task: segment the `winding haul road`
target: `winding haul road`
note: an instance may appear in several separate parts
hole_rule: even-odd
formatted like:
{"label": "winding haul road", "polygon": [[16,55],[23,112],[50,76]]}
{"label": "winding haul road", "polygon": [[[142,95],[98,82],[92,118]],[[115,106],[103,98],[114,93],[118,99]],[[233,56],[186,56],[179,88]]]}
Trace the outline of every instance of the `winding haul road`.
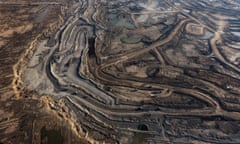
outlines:
{"label": "winding haul road", "polygon": [[[166,48],[166,45],[174,43],[174,40],[181,41],[181,36],[186,34],[184,32],[186,24],[195,22],[215,34],[210,40],[210,46],[215,56],[223,63],[233,68],[240,78],[240,71],[238,66],[230,63],[224,59],[216,46],[216,41],[221,40],[221,35],[190,14],[184,12],[169,2],[166,4],[177,11],[172,11],[132,12],[126,13],[132,20],[135,28],[132,33],[144,34],[149,30],[138,26],[142,25],[131,15],[140,15],[174,13],[177,18],[178,22],[172,24],[173,28],[160,36],[160,39],[142,47],[136,51],[117,54],[112,58],[106,59],[99,63],[101,49],[98,45],[90,43],[90,39],[100,40],[109,33],[109,28],[103,25],[115,25],[105,23],[109,13],[106,13],[105,17],[100,17],[102,11],[101,7],[110,5],[108,2],[91,0],[81,1],[81,6],[75,11],[75,15],[70,17],[54,36],[56,42],[54,46],[49,46],[43,41],[36,47],[36,51],[30,62],[31,66],[26,69],[26,73],[32,71],[37,75],[33,81],[28,80],[32,78],[26,74],[24,78],[30,89],[35,89],[43,95],[47,95],[51,96],[53,100],[58,101],[62,98],[75,117],[75,124],[83,128],[86,132],[94,131],[103,137],[108,138],[121,143],[129,143],[133,142],[131,134],[138,132],[153,135],[147,139],[153,142],[161,142],[161,140],[171,140],[165,136],[175,137],[177,132],[167,126],[173,118],[177,119],[183,117],[190,120],[194,117],[226,117],[235,121],[240,121],[240,114],[236,111],[228,111],[222,105],[222,100],[229,94],[223,88],[211,82],[179,72],[176,78],[165,83],[160,72],[162,68],[169,72],[175,72],[166,58],[163,53]],[[157,56],[160,63],[154,67],[159,67],[155,78],[141,78],[134,76],[126,77],[130,74],[113,68],[138,58],[149,52],[153,52]],[[204,136],[199,136],[201,132],[195,129],[192,138],[199,142],[219,142],[218,139]],[[158,96],[150,97],[148,96],[136,98],[137,92],[141,93],[145,92],[151,94],[153,90],[159,91]],[[182,85],[176,86],[175,81],[181,77],[189,83],[190,87]],[[240,142],[240,138],[230,138],[229,141],[224,133],[218,137],[226,138],[223,142]],[[160,99],[171,99],[173,102],[167,105]],[[43,56],[42,61],[34,62],[34,58],[38,57]],[[126,93],[117,90],[117,87],[126,88]],[[200,106],[197,108],[191,107],[195,101]],[[38,4],[60,4],[53,2],[44,2]],[[46,90],[40,86],[44,85],[50,89]],[[174,141],[181,142],[181,136]],[[96,140],[95,135],[91,135],[90,137]],[[190,108],[184,108],[184,105],[189,105]],[[204,93],[198,89],[208,91]],[[12,4],[7,2],[0,2],[6,4]],[[117,97],[115,93],[123,96]],[[32,84],[38,81],[38,85]],[[131,95],[135,97],[131,101]],[[176,103],[172,97],[176,97]],[[178,18],[179,15],[185,18]],[[130,6],[126,2],[126,7]],[[150,64],[145,67],[151,67]],[[37,85],[32,88],[31,85]],[[109,9],[113,6],[108,6]]]}

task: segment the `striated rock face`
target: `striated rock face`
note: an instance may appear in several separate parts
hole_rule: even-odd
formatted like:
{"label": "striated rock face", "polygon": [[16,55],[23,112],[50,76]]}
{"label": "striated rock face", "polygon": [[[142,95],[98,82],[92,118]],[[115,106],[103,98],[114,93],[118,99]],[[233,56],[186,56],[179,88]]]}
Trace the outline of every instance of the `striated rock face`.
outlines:
{"label": "striated rock face", "polygon": [[[25,88],[21,77],[23,70],[28,64],[28,62],[34,52],[36,43],[42,39],[47,39],[56,32],[59,27],[64,23],[64,19],[68,18],[71,14],[73,8],[67,5],[75,6],[73,2],[65,1],[53,2],[31,1],[19,1],[10,0],[6,1],[0,1],[0,79],[0,144],[37,144],[50,142],[71,143],[87,143],[87,141],[80,138],[74,133],[68,121],[60,118],[49,111],[47,106],[43,98],[40,98],[40,95],[29,89]],[[55,136],[60,137],[52,141]]]}
{"label": "striated rock face", "polygon": [[[164,143],[240,143],[240,32],[240,17],[236,14],[240,12],[240,3],[236,1],[219,1],[197,0],[190,1],[174,0],[136,0],[82,0],[68,2],[62,1],[36,2],[0,2],[0,5],[25,5],[33,11],[28,13],[30,20],[19,26],[11,26],[14,28],[0,32],[0,38],[7,39],[0,43],[9,52],[15,44],[11,42],[7,45],[7,40],[14,39],[19,36],[29,36],[26,42],[21,45],[23,51],[8,69],[13,68],[11,79],[4,75],[1,78],[9,80],[11,84],[7,87],[3,86],[4,92],[0,93],[4,107],[0,107],[0,113],[8,113],[10,119],[4,118],[0,119],[0,134],[3,133],[2,140],[5,143],[11,139],[5,133],[20,134],[15,137],[34,143],[117,143],[125,144]],[[31,121],[32,129],[28,131],[24,128],[22,133],[18,132],[26,117],[18,116],[14,118],[13,113],[23,112],[25,116],[32,115]],[[21,109],[12,105],[22,103],[27,106]],[[4,123],[12,123],[16,124],[3,127]],[[18,99],[8,99],[11,95]],[[19,42],[23,42],[26,38],[22,37]],[[14,57],[8,54],[8,58]],[[58,12],[51,10],[55,8]],[[27,137],[23,137],[24,132]],[[9,24],[8,20],[4,23]]]}

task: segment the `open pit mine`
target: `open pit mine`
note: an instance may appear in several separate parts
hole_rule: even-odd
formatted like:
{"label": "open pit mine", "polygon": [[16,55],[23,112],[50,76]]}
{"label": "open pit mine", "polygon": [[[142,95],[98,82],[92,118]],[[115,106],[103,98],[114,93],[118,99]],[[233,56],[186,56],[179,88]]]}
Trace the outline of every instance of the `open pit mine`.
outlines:
{"label": "open pit mine", "polygon": [[240,0],[52,0],[47,1],[43,0],[0,0],[0,144],[146,144],[240,144],[240,138]]}

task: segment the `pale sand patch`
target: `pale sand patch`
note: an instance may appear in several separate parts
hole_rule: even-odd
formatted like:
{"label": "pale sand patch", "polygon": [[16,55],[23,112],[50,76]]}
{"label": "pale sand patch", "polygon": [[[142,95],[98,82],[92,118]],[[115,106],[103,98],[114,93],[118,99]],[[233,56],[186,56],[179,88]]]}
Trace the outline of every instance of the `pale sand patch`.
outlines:
{"label": "pale sand patch", "polygon": [[5,45],[5,41],[4,40],[0,38],[0,47],[4,46]]}

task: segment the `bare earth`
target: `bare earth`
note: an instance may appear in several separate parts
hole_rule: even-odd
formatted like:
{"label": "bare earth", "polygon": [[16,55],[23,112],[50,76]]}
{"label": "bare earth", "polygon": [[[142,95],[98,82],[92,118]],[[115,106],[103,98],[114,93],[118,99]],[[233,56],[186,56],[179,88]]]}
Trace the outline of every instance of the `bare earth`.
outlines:
{"label": "bare earth", "polygon": [[123,0],[119,1],[113,0],[53,0],[49,1],[33,0],[16,1],[17,0],[0,1],[0,144],[18,143],[23,144],[79,144],[94,143],[146,144],[150,143],[203,144],[215,143],[230,144],[240,143],[240,30],[240,2],[236,0],[224,0],[220,1],[198,0],[185,1],[181,0]]}

